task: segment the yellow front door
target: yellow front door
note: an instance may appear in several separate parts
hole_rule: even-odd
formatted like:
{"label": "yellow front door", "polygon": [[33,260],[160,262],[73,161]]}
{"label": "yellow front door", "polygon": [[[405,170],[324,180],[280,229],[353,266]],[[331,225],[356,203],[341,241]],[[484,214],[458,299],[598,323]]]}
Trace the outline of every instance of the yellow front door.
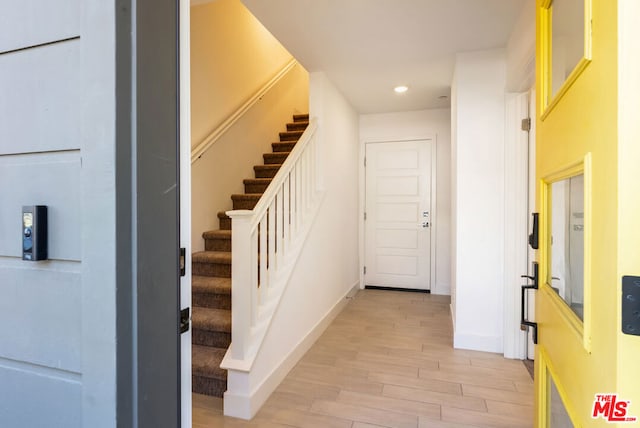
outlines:
{"label": "yellow front door", "polygon": [[640,337],[634,334],[632,322],[622,310],[624,299],[630,302],[636,298],[623,293],[623,280],[633,285],[640,274],[640,89],[639,44],[640,0],[535,0],[537,9],[536,91],[537,95],[537,207],[540,214],[540,246],[538,252],[540,286],[536,294],[536,320],[538,324],[538,343],[536,349],[536,427],[640,425]]}

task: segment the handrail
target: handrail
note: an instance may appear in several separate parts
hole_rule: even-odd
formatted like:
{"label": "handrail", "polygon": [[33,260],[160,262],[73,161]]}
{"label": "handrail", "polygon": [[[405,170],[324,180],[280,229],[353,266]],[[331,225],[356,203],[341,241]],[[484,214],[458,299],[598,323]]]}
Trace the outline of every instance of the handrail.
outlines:
{"label": "handrail", "polygon": [[192,149],[191,156],[191,161],[192,165],[197,160],[226,133],[229,129],[234,124],[274,86],[298,63],[295,59],[291,59],[281,70],[277,72],[274,76],[235,111],[230,115],[214,130]]}
{"label": "handrail", "polygon": [[253,210],[233,210],[226,213],[232,220],[232,308],[232,343],[220,367],[249,372],[266,335],[303,245],[321,201],[320,171],[318,165],[318,126],[316,118],[312,120],[272,180]]}

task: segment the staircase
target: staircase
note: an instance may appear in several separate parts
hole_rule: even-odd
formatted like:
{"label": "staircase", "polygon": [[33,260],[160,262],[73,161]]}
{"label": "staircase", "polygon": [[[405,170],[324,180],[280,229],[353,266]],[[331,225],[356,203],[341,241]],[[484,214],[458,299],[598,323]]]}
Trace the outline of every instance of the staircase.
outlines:
{"label": "staircase", "polygon": [[[196,393],[222,397],[227,388],[227,372],[219,366],[231,342],[231,219],[223,212],[217,213],[220,229],[204,232],[205,251],[192,254],[192,390]],[[255,178],[244,179],[245,193],[231,195],[234,210],[252,210],[310,122],[308,115],[293,115],[293,122],[287,124],[287,132],[280,132],[280,142],[272,143],[273,152],[263,154],[264,164],[254,166]]]}

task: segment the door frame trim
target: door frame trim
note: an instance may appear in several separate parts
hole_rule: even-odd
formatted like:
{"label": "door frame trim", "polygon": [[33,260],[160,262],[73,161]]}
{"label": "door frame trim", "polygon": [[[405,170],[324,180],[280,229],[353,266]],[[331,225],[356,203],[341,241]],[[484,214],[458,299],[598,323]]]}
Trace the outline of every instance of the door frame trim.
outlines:
{"label": "door frame trim", "polygon": [[365,234],[366,228],[364,217],[366,202],[366,172],[365,167],[366,145],[378,143],[394,143],[424,141],[429,141],[431,144],[431,215],[430,264],[430,283],[429,292],[435,294],[439,294],[436,284],[436,265],[437,259],[436,255],[437,231],[437,198],[437,134],[430,134],[418,137],[391,139],[387,138],[381,139],[373,139],[361,140],[359,162],[359,176],[360,176],[358,213],[359,217],[359,280],[361,289],[365,289],[364,273],[366,250]]}
{"label": "door frame trim", "polygon": [[181,391],[179,315],[180,293],[179,252],[180,242],[180,131],[179,3],[172,0],[118,0],[114,9],[116,24],[115,68],[116,74],[116,114],[115,165],[116,191],[114,203],[116,215],[115,252],[117,285],[116,290],[116,418],[118,427],[141,426],[158,426],[159,422],[179,424],[181,420]]}
{"label": "door frame trim", "polygon": [[526,237],[528,233],[529,220],[529,153],[530,135],[521,129],[520,124],[525,117],[531,117],[529,110],[529,99],[527,91],[522,93],[507,93],[505,97],[505,194],[504,205],[505,209],[504,240],[505,249],[504,254],[504,278],[505,282],[503,292],[504,299],[503,312],[503,353],[506,358],[525,359],[527,355],[527,335],[520,328],[520,285],[525,283],[519,281],[521,275],[528,275],[528,248]]}
{"label": "door frame trim", "polygon": [[[192,308],[192,273],[191,256],[192,252],[191,215],[191,105],[190,90],[191,86],[190,71],[191,60],[190,49],[190,15],[191,7],[190,0],[179,0],[179,58],[179,175],[180,181],[179,185],[180,223],[179,227],[180,239],[180,246],[185,249],[185,275],[180,278],[180,309]],[[180,356],[181,389],[180,394],[181,410],[181,428],[192,428],[192,360],[191,356],[192,344],[192,329],[190,325],[189,330],[181,335]]]}

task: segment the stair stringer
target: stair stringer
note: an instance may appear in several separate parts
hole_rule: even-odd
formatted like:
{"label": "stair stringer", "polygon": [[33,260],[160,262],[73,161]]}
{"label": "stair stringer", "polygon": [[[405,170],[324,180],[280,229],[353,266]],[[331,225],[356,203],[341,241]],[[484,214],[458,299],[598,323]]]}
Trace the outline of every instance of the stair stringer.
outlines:
{"label": "stair stringer", "polygon": [[297,262],[306,242],[307,237],[314,224],[323,201],[325,192],[320,189],[315,203],[309,210],[310,220],[304,226],[284,257],[284,262],[278,273],[270,278],[271,284],[268,293],[264,294],[258,310],[258,323],[252,330],[250,334],[252,346],[248,349],[248,357],[242,360],[233,358],[233,341],[229,347],[220,367],[230,371],[250,372],[279,306]]}
{"label": "stair stringer", "polygon": [[247,420],[251,420],[288,373],[315,342],[348,302],[347,297],[359,289],[359,283],[353,285],[344,296],[340,297],[331,308],[315,325],[311,330],[294,345],[284,350],[281,361],[274,365],[266,376],[258,377],[253,369],[260,350],[270,330],[271,325],[281,307],[280,302],[285,294],[298,261],[307,243],[307,237],[315,224],[325,198],[324,191],[318,198],[318,202],[314,208],[313,216],[301,234],[301,238],[297,244],[295,255],[290,262],[285,272],[279,278],[281,286],[274,290],[273,296],[265,300],[265,306],[271,306],[264,310],[264,320],[253,333],[260,336],[261,340],[255,348],[251,358],[240,360],[231,358],[233,342],[223,360],[221,367],[228,370],[227,379],[227,390],[224,395],[224,415]]}
{"label": "stair stringer", "polygon": [[[253,416],[286,374],[316,338],[307,343],[307,339],[312,337],[314,331],[325,330],[313,328],[311,333],[305,334],[300,344],[288,343],[282,351],[283,361],[272,361],[265,365],[254,366],[265,343],[272,345],[284,338],[271,328],[277,314],[285,308],[284,314],[291,310],[290,304],[282,307],[281,303],[304,250],[312,250],[308,247],[309,235],[317,223],[319,213],[326,199],[318,153],[319,148],[317,119],[313,119],[257,204],[252,211],[240,210],[227,212],[233,224],[232,303],[234,317],[232,321],[232,342],[224,357],[220,367],[227,370],[227,390],[224,395],[225,415],[248,419]],[[283,213],[289,213],[284,223],[282,219]],[[237,264],[235,260],[247,260]],[[280,242],[281,232],[284,240]]]}

